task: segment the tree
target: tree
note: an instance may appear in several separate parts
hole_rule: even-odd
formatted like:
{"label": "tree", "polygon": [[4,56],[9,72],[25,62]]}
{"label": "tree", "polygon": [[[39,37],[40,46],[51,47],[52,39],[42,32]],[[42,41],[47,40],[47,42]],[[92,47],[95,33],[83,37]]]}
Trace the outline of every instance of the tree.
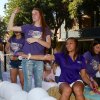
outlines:
{"label": "tree", "polygon": [[74,0],[70,2],[68,6],[68,10],[71,18],[77,18],[78,15],[77,10],[78,12],[78,7],[81,6],[84,0]]}
{"label": "tree", "polygon": [[16,7],[20,7],[20,11],[21,10],[19,14],[16,16],[15,20],[15,24],[22,25],[26,23],[31,23],[32,22],[31,13],[31,12],[33,8],[35,3],[34,4],[35,0],[9,0],[7,4],[7,7],[5,11],[6,16],[5,19],[8,24],[8,22],[9,18],[12,12]]}
{"label": "tree", "polygon": [[4,20],[2,20],[4,19],[0,17],[0,38],[4,39],[4,36],[6,32],[6,24]]}

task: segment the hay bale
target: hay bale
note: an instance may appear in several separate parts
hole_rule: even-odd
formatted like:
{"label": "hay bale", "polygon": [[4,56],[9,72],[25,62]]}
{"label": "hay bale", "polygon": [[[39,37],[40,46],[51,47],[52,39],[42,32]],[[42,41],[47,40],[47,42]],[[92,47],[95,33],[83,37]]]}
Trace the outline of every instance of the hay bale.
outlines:
{"label": "hay bale", "polygon": [[56,86],[54,87],[52,87],[49,89],[47,91],[49,95],[54,97],[58,100],[59,100],[59,99],[61,95],[59,92],[59,88]]}
{"label": "hay bale", "polygon": [[[49,89],[47,91],[49,95],[54,97],[58,100],[59,100],[59,99],[61,95],[59,92],[59,88],[56,86],[57,87],[52,87]],[[70,100],[75,100],[75,97],[72,93]]]}

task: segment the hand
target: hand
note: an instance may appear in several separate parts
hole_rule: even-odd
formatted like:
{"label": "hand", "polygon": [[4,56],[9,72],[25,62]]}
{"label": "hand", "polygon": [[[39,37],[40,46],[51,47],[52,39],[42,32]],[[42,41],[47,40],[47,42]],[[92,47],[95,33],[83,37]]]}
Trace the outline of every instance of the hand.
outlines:
{"label": "hand", "polygon": [[10,56],[10,59],[13,60],[18,60],[18,57],[14,56]]}
{"label": "hand", "polygon": [[53,60],[51,55],[50,54],[46,54],[44,57],[44,59],[49,61]]}
{"label": "hand", "polygon": [[38,42],[38,38],[27,38],[27,40],[26,41],[30,44],[36,42]]}
{"label": "hand", "polygon": [[93,90],[97,90],[98,89],[98,85],[96,81],[92,78],[92,81],[90,78],[91,81],[89,85]]}
{"label": "hand", "polygon": [[29,56],[23,53],[22,53],[17,54],[23,58],[27,58]]}
{"label": "hand", "polygon": [[16,8],[14,8],[16,9],[12,12],[16,14],[20,12],[20,8],[18,7]]}

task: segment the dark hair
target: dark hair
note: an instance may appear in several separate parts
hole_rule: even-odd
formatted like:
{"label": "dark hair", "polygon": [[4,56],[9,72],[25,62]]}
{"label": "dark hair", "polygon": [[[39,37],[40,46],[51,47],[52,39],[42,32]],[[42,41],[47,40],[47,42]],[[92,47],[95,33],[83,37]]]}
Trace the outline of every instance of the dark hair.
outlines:
{"label": "dark hair", "polygon": [[62,52],[64,52],[64,54],[69,54],[69,53],[66,48],[66,42],[69,40],[73,40],[74,41],[76,46],[75,49],[74,60],[75,58],[75,57],[79,55],[79,50],[78,45],[79,47],[78,43],[78,40],[77,39],[73,37],[69,37],[66,41],[63,47],[62,48]]}
{"label": "dark hair", "polygon": [[44,17],[43,11],[39,8],[33,8],[33,10],[35,10],[39,11],[39,13],[41,17],[41,22],[43,34],[42,33],[43,40],[45,38],[46,34],[45,33],[47,25]]}
{"label": "dark hair", "polygon": [[96,55],[94,51],[94,46],[98,45],[99,43],[100,45],[100,40],[96,39],[95,39],[91,45],[90,48],[89,52],[90,50],[91,55],[94,55],[92,56]]}
{"label": "dark hair", "polygon": [[[10,37],[15,38],[16,37],[15,33],[18,31],[16,31],[12,33],[14,34]],[[22,38],[24,38],[24,34],[20,32],[17,32],[21,34]]]}

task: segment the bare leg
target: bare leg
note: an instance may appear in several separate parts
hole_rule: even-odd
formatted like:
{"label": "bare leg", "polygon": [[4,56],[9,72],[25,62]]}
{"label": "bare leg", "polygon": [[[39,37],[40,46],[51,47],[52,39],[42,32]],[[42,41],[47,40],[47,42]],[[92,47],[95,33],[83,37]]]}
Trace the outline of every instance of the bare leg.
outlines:
{"label": "bare leg", "polygon": [[14,68],[13,68],[11,69],[10,70],[10,74],[11,82],[13,83],[17,83],[17,79],[18,69]]}
{"label": "bare leg", "polygon": [[70,96],[72,92],[72,90],[70,86],[66,83],[62,83],[59,87],[61,95],[60,99],[58,100],[70,100]]}
{"label": "bare leg", "polygon": [[24,82],[24,77],[22,69],[18,69],[20,70],[18,71],[20,82],[23,90]]}
{"label": "bare leg", "polygon": [[75,95],[76,100],[85,100],[84,93],[83,95],[84,88],[84,84],[82,82],[78,81],[76,82],[75,83],[72,88],[73,88],[73,91]]}

